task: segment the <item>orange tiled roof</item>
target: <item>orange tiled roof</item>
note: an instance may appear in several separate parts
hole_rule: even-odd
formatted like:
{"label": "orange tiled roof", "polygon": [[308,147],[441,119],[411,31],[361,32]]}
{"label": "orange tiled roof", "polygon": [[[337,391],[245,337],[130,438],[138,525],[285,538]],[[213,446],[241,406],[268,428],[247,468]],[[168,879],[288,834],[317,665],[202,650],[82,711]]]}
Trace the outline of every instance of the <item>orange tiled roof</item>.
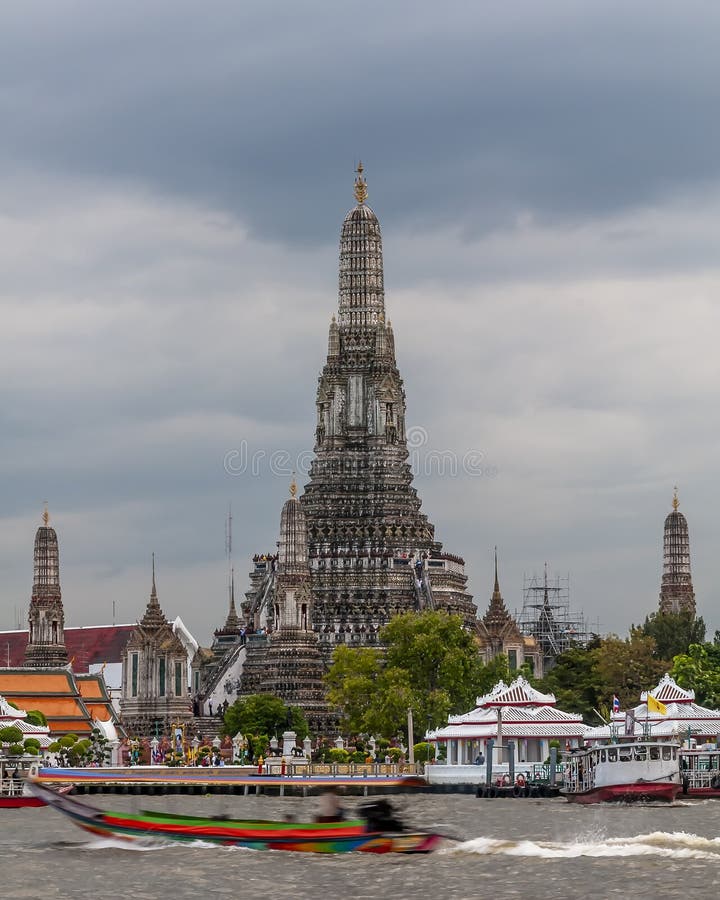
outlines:
{"label": "orange tiled roof", "polygon": [[52,734],[60,736],[69,733],[89,733],[93,726],[91,712],[83,701],[75,678],[69,669],[27,669],[0,669],[0,693],[21,708],[28,710],[37,709],[45,715]]}
{"label": "orange tiled roof", "polygon": [[95,720],[100,721],[110,721],[117,722],[112,703],[107,693],[106,686],[103,678],[98,674],[85,674],[77,676],[76,680],[81,695],[86,706]]}

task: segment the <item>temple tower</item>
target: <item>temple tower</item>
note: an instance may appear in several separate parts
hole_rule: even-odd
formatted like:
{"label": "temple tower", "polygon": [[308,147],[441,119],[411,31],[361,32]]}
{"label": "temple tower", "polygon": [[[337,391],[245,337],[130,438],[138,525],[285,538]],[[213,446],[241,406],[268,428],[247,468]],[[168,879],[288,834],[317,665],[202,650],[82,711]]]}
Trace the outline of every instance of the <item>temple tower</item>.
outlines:
{"label": "temple tower", "polygon": [[34,548],[34,579],[28,619],[29,623],[29,636],[25,654],[25,665],[31,667],[54,667],[68,665],[68,659],[64,635],[64,616],[59,577],[59,549],[57,535],[55,529],[49,526],[49,515],[46,507],[43,516],[43,523],[36,532]]}
{"label": "temple tower", "polygon": [[307,527],[304,511],[296,495],[297,487],[293,480],[290,497],[284,504],[281,515],[272,616],[274,627],[270,635],[250,636],[248,640],[248,656],[242,680],[242,694],[267,693],[280,697],[288,706],[299,706],[303,711],[313,733],[324,733],[334,722],[336,717],[329,712],[323,683],[324,663],[317,636],[313,629],[312,608],[312,580],[308,559]]}
{"label": "temple tower", "polygon": [[688,526],[686,518],[679,510],[679,500],[675,489],[672,504],[672,511],[667,515],[664,525],[663,556],[663,571],[659,605],[661,613],[691,613],[693,617],[696,612],[696,606],[690,567],[690,551]]}
{"label": "temple tower", "polygon": [[394,333],[385,316],[382,240],[378,218],[367,204],[367,185],[359,164],[354,189],[356,202],[343,221],[340,243],[338,316],[332,318],[329,331],[327,360],[318,382],[315,455],[301,502],[307,523],[309,557],[313,592],[313,621],[327,657],[339,642],[358,646],[376,644],[378,631],[394,614],[427,608],[443,609],[461,615],[467,627],[476,628],[476,609],[465,587],[464,560],[444,552],[426,515],[422,513],[408,458],[405,392],[396,362]]}
{"label": "temple tower", "polygon": [[159,604],[155,580],[155,568],[153,555],[152,584],[150,597],[144,616],[130,636],[122,655],[122,680],[121,719],[129,734],[135,737],[151,737],[158,732],[168,733],[172,725],[182,725],[192,718],[188,688],[187,654],[183,644],[166,618]]}
{"label": "temple tower", "polygon": [[507,656],[510,670],[514,671],[525,663],[529,663],[535,676],[543,677],[543,658],[542,651],[534,637],[523,634],[517,622],[507,609],[499,587],[497,547],[494,558],[494,587],[488,609],[478,624],[478,640],[481,656],[486,664],[501,653]]}

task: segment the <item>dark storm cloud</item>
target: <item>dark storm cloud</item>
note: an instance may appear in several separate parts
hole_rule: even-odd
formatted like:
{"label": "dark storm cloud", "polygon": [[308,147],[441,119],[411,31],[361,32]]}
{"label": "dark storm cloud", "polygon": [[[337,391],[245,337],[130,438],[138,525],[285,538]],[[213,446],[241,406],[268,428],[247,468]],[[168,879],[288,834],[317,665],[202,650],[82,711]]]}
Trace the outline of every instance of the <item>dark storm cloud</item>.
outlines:
{"label": "dark storm cloud", "polygon": [[[33,535],[45,497],[60,533],[67,620],[72,624],[108,621],[111,597],[128,621],[143,613],[151,551],[158,553],[161,600],[169,616],[182,615],[202,642],[224,618],[223,517],[233,500],[237,570],[244,573],[251,553],[273,548],[289,474],[269,468],[273,450],[295,459],[313,443],[315,387],[336,295],[338,225],[351,202],[352,163],[362,156],[385,237],[387,301],[408,396],[408,422],[426,429],[430,451],[480,452],[493,477],[417,477],[424,508],[448,549],[465,555],[478,604],[484,607],[491,585],[491,547],[499,543],[504,592],[510,609],[520,605],[523,571],[572,570],[576,604],[617,632],[655,607],[661,560],[659,533],[675,479],[691,524],[697,594],[704,612],[712,607],[716,465],[720,444],[714,392],[720,376],[716,350],[719,240],[717,5],[711,4],[524,2],[366,4],[193,2],[109,3],[5,3],[0,10],[0,296],[4,321],[0,336],[0,560],[4,624],[27,603]],[[227,472],[226,453],[242,449],[261,460],[257,472]]]}
{"label": "dark storm cloud", "polygon": [[581,218],[651,201],[659,195],[713,178],[720,167],[720,117],[711,113],[720,98],[720,74],[715,36],[720,28],[720,8],[702,1],[663,8],[651,2],[588,4],[525,1],[513,3],[380,4],[171,2],[109,4],[57,2],[35,5],[33,16],[22,14],[20,5],[0,13],[0,72],[4,87],[0,100],[5,164],[128,179],[171,194],[201,197],[242,215],[257,233],[298,241],[323,240],[338,211],[325,184],[347,185],[352,160],[366,155],[372,194],[388,211],[386,226],[398,217],[433,226],[439,222],[463,223],[469,234],[490,230],[528,209],[544,220]]}

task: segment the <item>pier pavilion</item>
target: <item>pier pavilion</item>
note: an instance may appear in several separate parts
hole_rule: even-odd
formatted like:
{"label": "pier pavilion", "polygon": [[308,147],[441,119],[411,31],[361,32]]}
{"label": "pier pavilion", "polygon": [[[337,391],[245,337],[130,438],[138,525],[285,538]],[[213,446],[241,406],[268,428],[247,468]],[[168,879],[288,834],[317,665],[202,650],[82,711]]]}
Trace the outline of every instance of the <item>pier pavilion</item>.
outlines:
{"label": "pier pavilion", "polygon": [[[580,746],[587,731],[580,715],[565,712],[557,708],[555,696],[538,692],[521,676],[508,685],[500,681],[488,695],[477,698],[477,707],[468,713],[449,717],[447,726],[427,733],[426,739],[437,745],[446,745],[446,768],[457,767],[456,775],[471,775],[473,772],[460,772],[465,767],[480,769],[475,763],[479,755],[486,756],[489,747],[488,741],[493,740],[494,762],[501,764],[507,761],[507,742],[514,741],[517,764],[543,762],[549,755],[551,741],[558,740],[561,748]],[[432,766],[433,775],[438,775],[443,766]],[[462,780],[480,780],[479,771],[476,777]]]}
{"label": "pier pavilion", "polygon": [[[695,691],[681,688],[669,674],[665,675],[652,691],[641,692],[639,704],[627,711],[621,710],[612,714],[610,724],[587,729],[586,741],[606,741],[618,735],[633,734],[641,737],[647,729],[653,738],[685,741],[689,739],[699,744],[716,743],[720,732],[720,711],[701,706],[695,702]],[[666,707],[666,714],[648,710],[648,694]]]}

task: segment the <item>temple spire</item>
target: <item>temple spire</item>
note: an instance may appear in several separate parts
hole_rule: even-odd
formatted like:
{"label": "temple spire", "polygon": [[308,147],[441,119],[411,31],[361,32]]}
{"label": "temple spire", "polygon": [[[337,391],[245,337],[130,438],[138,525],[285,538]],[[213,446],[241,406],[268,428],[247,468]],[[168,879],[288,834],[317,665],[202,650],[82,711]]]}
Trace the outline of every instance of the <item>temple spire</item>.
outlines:
{"label": "temple spire", "polygon": [[46,503],[42,516],[43,524],[38,527],[35,538],[33,584],[28,617],[29,636],[25,654],[25,665],[33,667],[67,666],[68,659],[64,636],[64,616],[59,575],[59,546],[55,529],[49,526],[49,515]]}
{"label": "temple spire", "polygon": [[694,617],[696,610],[696,605],[691,573],[689,532],[687,520],[679,510],[677,487],[675,486],[672,503],[672,510],[665,519],[663,541],[663,570],[659,605],[661,613],[689,613]]}
{"label": "temple spire", "polygon": [[234,569],[231,570],[230,589],[230,602],[228,615],[224,626],[221,633],[234,633],[239,631],[240,627],[240,620],[237,614],[234,593]]}
{"label": "temple spire", "polygon": [[494,588],[488,609],[483,619],[484,624],[490,631],[503,627],[509,623],[512,619],[506,607],[500,591],[498,571],[497,548],[495,546],[494,559]]}
{"label": "temple spire", "polygon": [[290,487],[290,496],[282,508],[281,517],[278,562],[280,571],[299,571],[304,572],[308,567],[307,529],[304,511],[297,497],[297,486],[294,475]]}
{"label": "temple spire", "polygon": [[354,190],[357,205],[348,212],[343,223],[340,244],[339,291],[339,308],[338,323],[341,331],[373,328],[384,316],[384,288],[381,232],[377,216],[366,203],[368,192],[361,162],[357,169]]}
{"label": "temple spire", "polygon": [[363,174],[364,168],[361,161],[359,162],[356,170],[357,174],[354,186],[354,195],[359,205],[363,205],[368,196],[367,184]]}
{"label": "temple spire", "polygon": [[151,594],[141,624],[145,626],[156,627],[167,624],[167,620],[160,606],[157,593],[155,571],[155,555],[153,551],[152,556],[152,577]]}
{"label": "temple spire", "polygon": [[157,595],[155,573],[155,554],[153,551],[152,556],[152,579],[151,596],[151,600],[154,600],[157,604]]}

